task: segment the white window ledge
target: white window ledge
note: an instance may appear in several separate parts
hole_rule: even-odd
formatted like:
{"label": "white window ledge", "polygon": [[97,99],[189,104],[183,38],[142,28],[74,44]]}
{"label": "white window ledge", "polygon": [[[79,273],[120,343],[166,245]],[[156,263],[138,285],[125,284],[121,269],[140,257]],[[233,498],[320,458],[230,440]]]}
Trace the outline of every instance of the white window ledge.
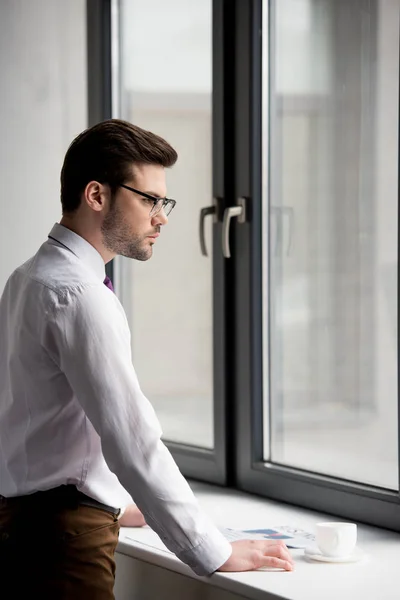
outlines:
{"label": "white window ledge", "polygon": [[[270,600],[352,600],[360,598],[364,600],[400,600],[398,576],[400,561],[400,535],[390,531],[358,524],[358,547],[367,554],[361,562],[340,564],[312,562],[305,558],[303,550],[291,550],[296,563],[294,572],[264,571],[241,573],[216,573],[209,577],[198,577],[172,554],[162,549],[163,545],[149,528],[121,528],[117,554],[116,600],[131,600],[153,598],[158,600],[202,598],[223,600],[233,599]],[[251,529],[281,525],[292,525],[314,533],[315,522],[329,520],[341,521],[341,519],[264,499],[239,492],[191,481],[191,486],[201,505],[218,526],[240,529]]]}

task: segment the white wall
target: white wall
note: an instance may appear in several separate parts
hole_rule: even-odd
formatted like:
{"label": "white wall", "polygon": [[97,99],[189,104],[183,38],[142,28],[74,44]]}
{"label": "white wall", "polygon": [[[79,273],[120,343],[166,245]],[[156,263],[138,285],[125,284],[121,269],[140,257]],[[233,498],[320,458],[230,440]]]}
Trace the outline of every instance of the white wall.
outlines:
{"label": "white wall", "polygon": [[75,135],[85,128],[87,123],[86,48],[86,1],[81,0],[0,0],[0,72],[1,76],[0,121],[0,295],[8,277],[14,268],[31,256],[46,237],[50,228],[60,217],[59,176],[65,151]]}

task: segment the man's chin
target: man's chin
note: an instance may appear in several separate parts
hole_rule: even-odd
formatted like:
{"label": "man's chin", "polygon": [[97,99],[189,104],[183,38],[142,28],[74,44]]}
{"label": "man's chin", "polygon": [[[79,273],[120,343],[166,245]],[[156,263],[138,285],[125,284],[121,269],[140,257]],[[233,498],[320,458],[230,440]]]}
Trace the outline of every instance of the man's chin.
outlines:
{"label": "man's chin", "polygon": [[119,255],[126,257],[125,258],[135,259],[136,260],[143,261],[143,262],[148,260],[152,257],[153,251],[152,247],[151,247],[138,253],[137,250],[131,252],[129,251],[124,252]]}

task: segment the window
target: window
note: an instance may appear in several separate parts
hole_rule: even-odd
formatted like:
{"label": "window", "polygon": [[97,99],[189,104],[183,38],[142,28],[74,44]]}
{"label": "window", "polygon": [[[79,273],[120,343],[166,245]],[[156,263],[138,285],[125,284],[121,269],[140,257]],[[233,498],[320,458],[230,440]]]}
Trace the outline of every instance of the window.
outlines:
{"label": "window", "polygon": [[[269,84],[264,70],[263,91],[269,99],[270,142],[269,205],[265,206],[264,233],[269,239],[269,310],[270,334],[263,342],[269,349],[270,369],[265,371],[265,380],[271,384],[264,395],[265,413],[270,403],[270,436],[266,436],[265,458],[275,463],[398,491],[397,338],[397,317],[394,296],[397,274],[398,166],[399,3],[379,3],[363,0],[340,2],[315,2],[311,0],[285,0],[271,4],[271,30],[273,34],[269,64]],[[269,318],[264,305],[264,320]]]}
{"label": "window", "polygon": [[152,260],[145,262],[126,260],[122,265],[125,305],[131,320],[133,360],[144,391],[151,400],[161,421],[165,438],[172,441],[213,449],[212,310],[212,262],[201,255],[198,234],[198,216],[202,207],[211,202],[212,53],[211,1],[149,0],[124,0],[121,4],[122,75],[121,94],[121,116],[166,138],[177,150],[180,159],[167,175],[168,194],[177,199],[177,206],[154,249]]}
{"label": "window", "polygon": [[[238,303],[236,361],[242,366],[236,376],[239,449],[237,462],[239,486],[249,491],[369,523],[396,528],[399,521],[399,447],[397,366],[398,190],[399,23],[400,2],[283,0],[263,4],[263,15],[248,17],[252,34],[239,36],[240,53],[248,58],[238,66],[237,76],[253,82],[250,94],[237,94],[237,118],[248,122],[238,127],[237,148],[241,147],[242,132],[249,130],[252,160],[246,162],[237,149],[237,163],[248,173],[237,182],[237,196],[249,195],[254,219],[247,230],[237,226],[237,247],[243,253],[237,265],[237,277],[243,285],[235,291]],[[257,23],[262,21],[263,49],[253,42]]]}
{"label": "window", "polygon": [[[119,27],[120,75],[118,115],[163,135],[177,148],[181,159],[168,175],[168,192],[179,202],[149,264],[117,261],[117,289],[131,320],[134,361],[142,386],[158,412],[166,440],[184,474],[375,525],[399,529],[400,503],[399,489],[398,292],[398,173],[400,0],[256,0],[223,2],[116,0]],[[208,257],[198,238],[204,233]]]}
{"label": "window", "polygon": [[[214,252],[214,239],[221,226],[218,222],[217,203],[224,194],[220,191],[222,154],[216,156],[215,147],[223,148],[224,117],[222,107],[222,80],[221,76],[222,34],[221,2],[191,0],[120,0],[118,17],[120,77],[116,95],[120,100],[115,114],[164,137],[178,151],[179,161],[167,174],[168,195],[177,200],[177,205],[154,248],[153,258],[145,263],[118,258],[115,263],[117,289],[131,325],[133,359],[143,391],[151,401],[163,427],[163,437],[184,473],[222,483],[226,482],[225,409],[224,363],[225,359],[223,256]],[[199,223],[203,239],[199,237]]]}

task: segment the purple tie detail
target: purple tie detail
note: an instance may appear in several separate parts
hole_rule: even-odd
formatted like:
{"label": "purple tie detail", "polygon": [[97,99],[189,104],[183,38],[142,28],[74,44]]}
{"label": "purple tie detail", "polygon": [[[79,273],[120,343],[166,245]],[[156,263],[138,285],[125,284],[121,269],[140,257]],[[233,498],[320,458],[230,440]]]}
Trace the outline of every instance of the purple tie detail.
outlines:
{"label": "purple tie detail", "polygon": [[111,280],[107,275],[104,280],[104,284],[113,292],[114,292],[113,284],[112,284]]}

